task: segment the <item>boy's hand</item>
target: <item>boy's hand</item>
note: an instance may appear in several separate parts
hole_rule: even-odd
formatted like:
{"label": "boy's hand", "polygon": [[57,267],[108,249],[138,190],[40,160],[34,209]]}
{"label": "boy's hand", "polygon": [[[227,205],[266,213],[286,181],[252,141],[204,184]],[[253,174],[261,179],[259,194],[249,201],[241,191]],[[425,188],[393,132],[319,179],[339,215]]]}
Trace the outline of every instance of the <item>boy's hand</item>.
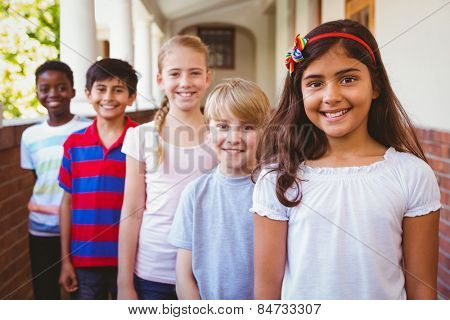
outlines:
{"label": "boy's hand", "polygon": [[124,287],[119,286],[118,289],[118,300],[137,300],[139,299],[137,294],[133,286],[133,285],[129,286],[122,286]]}
{"label": "boy's hand", "polygon": [[66,292],[70,293],[74,292],[79,289],[78,288],[78,283],[75,271],[71,262],[67,261],[66,261],[62,263],[61,268],[61,272],[59,280],[59,284],[63,287]]}

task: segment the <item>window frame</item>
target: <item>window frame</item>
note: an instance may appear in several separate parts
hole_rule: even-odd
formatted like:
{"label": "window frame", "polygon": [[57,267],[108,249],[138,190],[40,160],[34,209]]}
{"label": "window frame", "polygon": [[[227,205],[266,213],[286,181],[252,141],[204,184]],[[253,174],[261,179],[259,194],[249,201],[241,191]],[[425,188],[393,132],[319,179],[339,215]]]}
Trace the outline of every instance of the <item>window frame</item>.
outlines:
{"label": "window frame", "polygon": [[345,3],[345,16],[348,20],[352,18],[350,17],[366,8],[368,8],[369,13],[368,26],[365,26],[371,31],[373,35],[375,31],[374,26],[374,20],[375,12],[374,8],[375,4],[375,0],[346,0]]}
{"label": "window frame", "polygon": [[[221,44],[231,48],[229,56],[230,58],[230,63],[228,64],[216,65],[218,64],[210,64],[210,68],[226,70],[235,70],[235,51],[236,33],[234,27],[225,27],[213,26],[211,27],[207,26],[197,27],[197,34],[208,47],[210,51],[210,55],[214,53],[214,49],[212,50],[210,49],[215,47],[213,45]],[[212,42],[205,41],[204,34],[212,31],[213,32],[222,31],[231,32],[231,40],[228,42],[223,41],[223,42]],[[210,63],[214,59],[209,59]],[[221,53],[225,55],[227,53],[223,52]],[[226,60],[228,59],[223,59]]]}

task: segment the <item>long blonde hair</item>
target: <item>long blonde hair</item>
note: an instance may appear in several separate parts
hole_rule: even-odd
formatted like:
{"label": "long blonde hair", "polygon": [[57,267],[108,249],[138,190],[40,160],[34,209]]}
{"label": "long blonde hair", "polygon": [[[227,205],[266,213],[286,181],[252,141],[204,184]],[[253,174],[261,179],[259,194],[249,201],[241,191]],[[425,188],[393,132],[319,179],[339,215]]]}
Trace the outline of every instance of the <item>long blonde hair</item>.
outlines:
{"label": "long blonde hair", "polygon": [[[160,48],[158,56],[158,71],[161,75],[163,67],[164,60],[170,51],[177,47],[182,47],[189,48],[199,53],[202,53],[205,57],[205,64],[208,69],[208,54],[209,54],[207,46],[203,43],[199,37],[191,35],[178,35],[173,37],[166,41],[164,45]],[[167,97],[168,96],[164,96],[161,102],[160,109],[156,113],[154,118],[154,122],[155,128],[157,133],[161,136],[165,121],[167,115],[169,111],[169,101]],[[157,153],[158,161],[161,162],[163,157],[163,148],[159,142]]]}

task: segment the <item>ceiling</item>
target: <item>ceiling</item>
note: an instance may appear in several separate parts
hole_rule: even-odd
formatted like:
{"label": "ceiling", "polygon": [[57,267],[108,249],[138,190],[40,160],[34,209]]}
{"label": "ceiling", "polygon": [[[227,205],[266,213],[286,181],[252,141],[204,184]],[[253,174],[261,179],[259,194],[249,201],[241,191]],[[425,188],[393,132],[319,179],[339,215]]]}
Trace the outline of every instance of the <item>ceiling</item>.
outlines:
{"label": "ceiling", "polygon": [[215,9],[223,8],[240,2],[250,1],[252,0],[156,0],[158,6],[161,12],[167,20],[172,20],[177,19],[210,10]]}

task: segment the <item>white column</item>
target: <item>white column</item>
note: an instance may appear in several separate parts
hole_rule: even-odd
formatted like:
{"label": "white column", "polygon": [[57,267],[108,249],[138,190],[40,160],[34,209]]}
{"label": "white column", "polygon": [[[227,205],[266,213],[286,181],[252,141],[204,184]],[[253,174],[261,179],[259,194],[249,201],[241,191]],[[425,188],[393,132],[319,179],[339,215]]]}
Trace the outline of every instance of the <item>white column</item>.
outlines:
{"label": "white column", "polygon": [[159,107],[160,100],[161,102],[162,93],[159,87],[156,82],[156,77],[158,70],[158,56],[160,47],[161,47],[163,35],[156,23],[152,21],[151,31],[151,35],[152,43],[151,47],[152,53],[152,89],[153,97]]}
{"label": "white column", "polygon": [[345,1],[343,0],[322,0],[321,9],[322,21],[320,22],[326,22],[345,18]]}
{"label": "white column", "polygon": [[152,107],[155,103],[152,97],[152,52],[151,47],[152,43],[151,38],[151,28],[152,20],[148,18],[143,18],[136,22],[135,27],[135,64],[135,68],[140,76],[137,88],[137,105],[139,109]]}
{"label": "white column", "polygon": [[133,64],[133,36],[131,0],[111,0],[111,7],[112,15],[110,21],[110,57],[121,59],[127,61],[131,64]]}
{"label": "white column", "polygon": [[296,34],[300,33],[304,37],[307,33],[320,24],[319,17],[320,16],[319,11],[320,7],[319,2],[322,0],[296,0],[295,11],[295,32]]}
{"label": "white column", "polygon": [[72,101],[71,107],[72,113],[80,114],[84,114],[90,109],[85,95],[85,78],[86,72],[90,65],[96,61],[96,29],[94,11],[94,1],[90,0],[60,0],[60,52],[61,60],[69,65],[73,71],[74,75],[74,81],[76,92],[76,96]]}
{"label": "white column", "polygon": [[275,0],[276,7],[275,22],[275,68],[276,72],[275,76],[276,92],[276,101],[280,95],[287,70],[285,66],[283,57],[288,50],[292,49],[294,37],[293,22],[293,17],[290,6],[292,4],[291,0]]}
{"label": "white column", "polygon": [[301,34],[302,37],[306,35],[310,30],[309,26],[310,26],[309,22],[310,16],[309,18],[310,8],[310,1],[308,0],[296,0],[296,5],[295,10],[296,8],[295,17],[296,18],[295,25],[295,30],[296,34]]}

